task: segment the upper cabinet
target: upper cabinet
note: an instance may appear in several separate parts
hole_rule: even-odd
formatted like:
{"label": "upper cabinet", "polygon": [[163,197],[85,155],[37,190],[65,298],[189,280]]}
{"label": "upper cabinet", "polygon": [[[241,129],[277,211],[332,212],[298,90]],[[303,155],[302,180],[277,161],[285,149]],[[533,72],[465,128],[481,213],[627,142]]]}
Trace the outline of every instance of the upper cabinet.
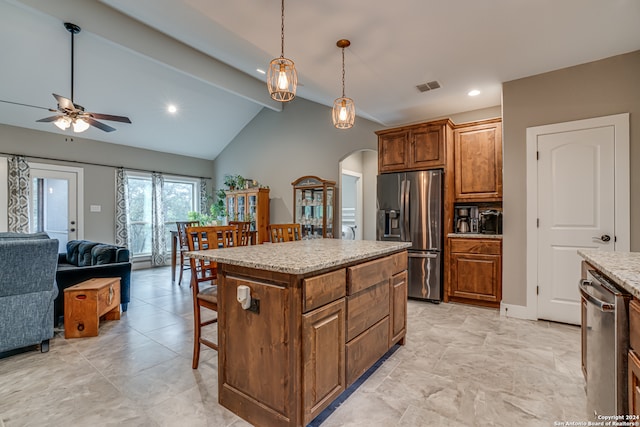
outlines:
{"label": "upper cabinet", "polygon": [[445,149],[446,139],[452,124],[449,119],[375,132],[378,136],[379,168],[379,173],[436,168],[445,166]]}
{"label": "upper cabinet", "polygon": [[502,201],[502,132],[501,119],[494,119],[457,126],[454,131],[454,151],[455,201],[465,202],[474,201],[480,202],[487,201]]}

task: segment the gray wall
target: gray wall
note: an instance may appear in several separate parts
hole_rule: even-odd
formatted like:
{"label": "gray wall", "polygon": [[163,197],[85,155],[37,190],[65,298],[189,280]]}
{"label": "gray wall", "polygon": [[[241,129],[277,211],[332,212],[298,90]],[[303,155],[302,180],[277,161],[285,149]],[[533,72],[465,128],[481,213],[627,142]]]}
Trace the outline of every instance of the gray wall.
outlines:
{"label": "gray wall", "polygon": [[293,218],[293,193],[291,183],[302,176],[312,175],[339,182],[339,162],[350,154],[361,149],[377,150],[377,138],[374,132],[381,126],[357,116],[354,128],[347,130],[338,130],[333,127],[330,108],[297,97],[279,113],[264,108],[222,152],[214,161],[216,188],[223,187],[223,176],[228,173],[237,174],[257,180],[263,185],[270,187],[270,221],[274,223],[291,222]]}
{"label": "gray wall", "polygon": [[[121,167],[161,172],[169,174],[212,177],[213,161],[163,153],[96,141],[73,136],[74,142],[66,142],[63,135],[4,125],[0,125],[0,153],[23,155],[30,161],[79,167],[84,169],[84,239],[111,243],[115,242],[115,167]],[[102,205],[101,212],[97,213],[89,211],[89,205]],[[85,163],[94,163],[110,165],[114,167],[95,166]],[[52,161],[39,159],[43,157],[70,161]]]}
{"label": "gray wall", "polygon": [[[503,301],[508,304],[526,305],[526,158],[526,128],[528,127],[630,112],[631,218],[639,218],[640,211],[640,50],[628,54],[504,83],[503,88],[503,131],[504,189],[503,208],[504,213],[503,268]],[[640,251],[640,225],[631,221],[631,251]]]}
{"label": "gray wall", "polygon": [[362,237],[365,240],[376,240],[376,194],[378,163],[378,152],[374,150],[364,149],[351,154],[343,160],[341,164],[343,169],[349,170],[362,173],[362,208],[363,212]]}

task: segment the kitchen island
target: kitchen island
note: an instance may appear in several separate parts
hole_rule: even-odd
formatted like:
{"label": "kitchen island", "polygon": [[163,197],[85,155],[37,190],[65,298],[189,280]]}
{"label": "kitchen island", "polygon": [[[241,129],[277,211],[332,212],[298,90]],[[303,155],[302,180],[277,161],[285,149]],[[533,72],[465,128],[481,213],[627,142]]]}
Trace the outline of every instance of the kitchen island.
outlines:
{"label": "kitchen island", "polygon": [[[323,239],[301,241],[191,252],[188,256],[213,260],[218,263],[218,381],[219,403],[254,425],[267,426],[305,426],[352,384],[396,343],[404,344],[406,331],[407,277],[407,249],[411,243]],[[251,302],[243,307],[237,300],[239,288],[250,292]]]}

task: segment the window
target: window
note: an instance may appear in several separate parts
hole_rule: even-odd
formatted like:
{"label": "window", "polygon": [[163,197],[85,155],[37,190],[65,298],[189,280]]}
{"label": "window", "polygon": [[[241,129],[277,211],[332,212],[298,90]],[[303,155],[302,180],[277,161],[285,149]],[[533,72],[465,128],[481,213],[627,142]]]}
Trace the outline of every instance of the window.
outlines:
{"label": "window", "polygon": [[[128,172],[127,180],[128,188],[131,251],[134,257],[139,256],[147,256],[151,254],[152,217],[152,187],[151,174],[134,172]],[[165,176],[162,197],[166,232],[167,252],[170,252],[170,231],[176,229],[175,222],[188,220],[188,211],[199,211],[199,180],[172,176]]]}

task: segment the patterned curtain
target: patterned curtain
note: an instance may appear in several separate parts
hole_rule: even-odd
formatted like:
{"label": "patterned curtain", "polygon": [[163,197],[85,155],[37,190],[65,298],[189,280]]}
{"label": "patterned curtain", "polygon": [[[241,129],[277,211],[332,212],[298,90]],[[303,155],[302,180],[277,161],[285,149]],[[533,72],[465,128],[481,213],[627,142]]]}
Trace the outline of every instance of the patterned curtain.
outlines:
{"label": "patterned curtain", "polygon": [[129,233],[130,220],[129,215],[128,188],[127,176],[125,170],[119,167],[116,171],[116,216],[115,220],[116,232],[115,240],[117,245],[131,248]]}
{"label": "patterned curtain", "polygon": [[200,213],[208,214],[209,212],[209,200],[207,192],[207,183],[205,178],[201,178],[200,183],[200,196],[199,194],[200,200],[199,199],[200,209]]}
{"label": "patterned curtain", "polygon": [[25,233],[29,233],[29,220],[30,216],[29,207],[29,186],[30,188],[29,165],[23,156],[13,156],[8,161],[8,231]]}
{"label": "patterned curtain", "polygon": [[164,179],[162,174],[153,172],[152,177],[152,236],[151,240],[152,246],[151,264],[154,266],[161,266],[165,264],[166,252],[167,248],[165,234],[164,206],[163,205],[163,191]]}

